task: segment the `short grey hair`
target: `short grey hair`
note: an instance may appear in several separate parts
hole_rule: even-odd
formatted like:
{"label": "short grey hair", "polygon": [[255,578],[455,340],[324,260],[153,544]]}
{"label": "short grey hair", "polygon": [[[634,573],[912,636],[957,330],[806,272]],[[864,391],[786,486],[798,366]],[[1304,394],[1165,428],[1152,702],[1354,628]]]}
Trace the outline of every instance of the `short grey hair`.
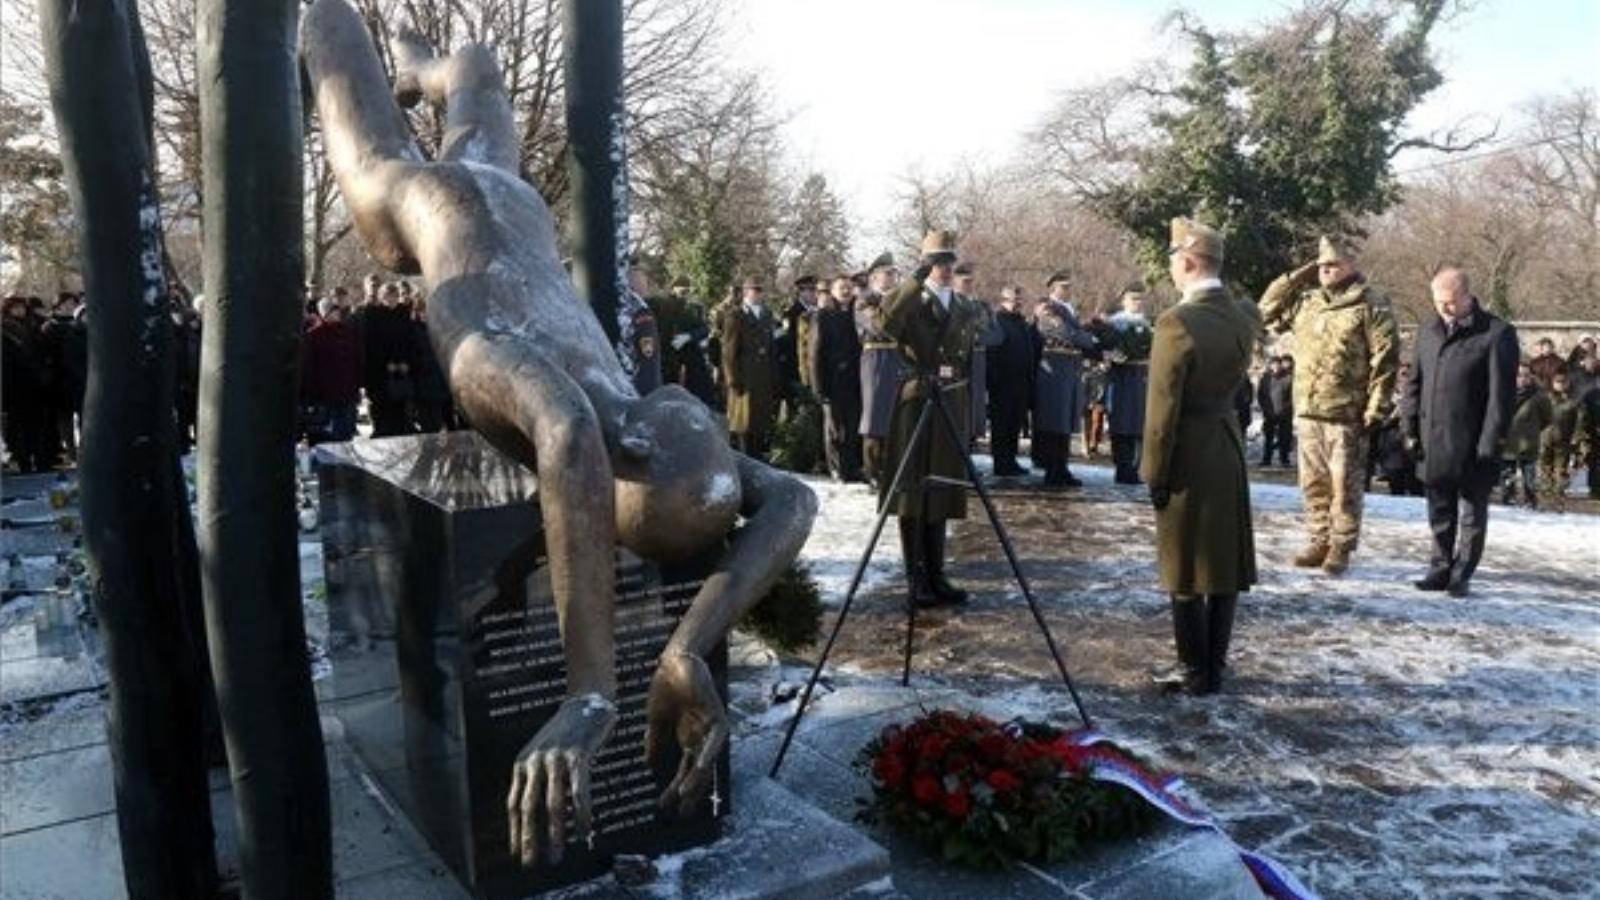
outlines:
{"label": "short grey hair", "polygon": [[1451,265],[1438,270],[1433,279],[1433,285],[1440,286],[1447,284],[1452,285],[1458,294],[1469,295],[1471,291],[1469,277],[1463,269]]}

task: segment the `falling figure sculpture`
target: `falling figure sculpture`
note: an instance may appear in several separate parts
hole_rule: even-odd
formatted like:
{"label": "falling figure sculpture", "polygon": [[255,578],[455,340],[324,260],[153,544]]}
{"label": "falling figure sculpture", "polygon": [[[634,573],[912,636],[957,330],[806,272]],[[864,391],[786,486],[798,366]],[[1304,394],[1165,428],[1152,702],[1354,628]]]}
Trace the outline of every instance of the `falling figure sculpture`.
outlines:
{"label": "falling figure sculpture", "polygon": [[[371,255],[390,270],[422,274],[430,290],[428,330],[459,407],[493,446],[536,471],[552,586],[568,672],[566,700],[518,754],[507,799],[511,850],[527,866],[559,860],[566,843],[564,816],[570,802],[579,841],[593,837],[589,786],[591,762],[615,725],[614,550],[619,543],[647,560],[689,560],[722,547],[720,557],[663,651],[649,689],[644,753],[651,758],[676,739],[682,762],[659,802],[687,813],[703,799],[728,738],[725,709],[704,658],[797,556],[816,514],[816,498],[800,481],[731,451],[721,421],[689,393],[673,384],[639,397],[593,313],[577,296],[557,254],[553,220],[542,198],[517,176],[518,155],[509,100],[493,56],[479,44],[439,57],[412,35],[397,41],[393,95],[366,27],[346,0],[316,0],[302,22],[301,52],[322,124],[326,152],[358,232]],[[446,107],[446,129],[436,160],[426,161],[411,138],[399,106],[424,99]]]}

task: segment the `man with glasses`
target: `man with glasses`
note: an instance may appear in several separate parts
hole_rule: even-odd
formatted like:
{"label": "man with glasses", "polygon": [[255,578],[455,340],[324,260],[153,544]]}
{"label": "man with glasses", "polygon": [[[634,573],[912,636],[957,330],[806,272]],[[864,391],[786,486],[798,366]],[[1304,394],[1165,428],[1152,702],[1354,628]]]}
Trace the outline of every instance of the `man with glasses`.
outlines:
{"label": "man with glasses", "polygon": [[1357,547],[1362,514],[1368,437],[1387,419],[1392,408],[1399,353],[1398,329],[1388,298],[1371,286],[1356,268],[1354,257],[1332,237],[1321,238],[1318,259],[1276,279],[1261,298],[1260,311],[1266,326],[1279,333],[1293,331],[1293,400],[1299,483],[1302,490],[1309,544],[1294,559],[1295,566],[1321,569],[1330,576],[1342,575]]}

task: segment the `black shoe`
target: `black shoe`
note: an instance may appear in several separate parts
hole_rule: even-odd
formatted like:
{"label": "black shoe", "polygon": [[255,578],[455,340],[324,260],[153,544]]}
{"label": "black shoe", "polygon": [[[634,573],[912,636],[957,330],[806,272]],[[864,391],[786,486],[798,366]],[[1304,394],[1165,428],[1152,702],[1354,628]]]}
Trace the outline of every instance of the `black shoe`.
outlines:
{"label": "black shoe", "polygon": [[1069,469],[1063,467],[1060,471],[1060,485],[1069,488],[1077,488],[1082,486],[1084,482],[1072,475]]}
{"label": "black shoe", "polygon": [[1463,598],[1469,595],[1469,589],[1468,582],[1464,580],[1451,579],[1446,588],[1448,595],[1454,598]]}
{"label": "black shoe", "polygon": [[1427,591],[1442,591],[1447,589],[1451,582],[1449,569],[1432,569],[1421,579],[1413,583],[1418,590]]}
{"label": "black shoe", "polygon": [[923,556],[920,524],[915,520],[901,517],[898,521],[907,586],[907,603],[917,608],[929,608],[939,605],[939,601],[928,586],[926,566]]}
{"label": "black shoe", "polygon": [[1152,674],[1152,680],[1167,692],[1183,692],[1198,695],[1214,692],[1216,687],[1210,675],[1210,649],[1207,607],[1204,597],[1191,595],[1173,595],[1171,604],[1178,666]]}
{"label": "black shoe", "polygon": [[968,592],[959,589],[949,582],[944,573],[946,538],[946,524],[944,520],[928,522],[923,527],[923,551],[925,555],[928,587],[938,602],[945,605],[958,606],[965,605],[969,598]]}

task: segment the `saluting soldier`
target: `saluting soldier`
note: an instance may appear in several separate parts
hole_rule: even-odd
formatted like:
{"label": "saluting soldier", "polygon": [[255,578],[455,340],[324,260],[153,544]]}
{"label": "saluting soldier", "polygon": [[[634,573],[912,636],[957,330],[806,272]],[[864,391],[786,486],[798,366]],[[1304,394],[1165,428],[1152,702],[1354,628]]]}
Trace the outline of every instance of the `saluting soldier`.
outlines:
{"label": "saluting soldier", "polygon": [[[954,291],[955,235],[948,231],[932,231],[922,240],[920,266],[883,301],[877,315],[881,331],[894,340],[905,368],[897,395],[884,461],[883,500],[894,499],[908,583],[908,602],[920,606],[964,604],[968,594],[954,587],[944,575],[946,520],[965,517],[966,493],[965,488],[927,485],[928,476],[965,480],[970,401],[967,384],[974,333],[982,319],[976,304]],[[924,378],[936,385],[956,432],[954,443],[942,423],[934,422],[917,446],[910,445],[926,394]],[[909,451],[898,499],[886,496],[893,474]]]}
{"label": "saluting soldier", "polygon": [[1031,329],[1022,310],[1022,287],[1010,284],[1002,290],[1000,307],[994,316],[995,329],[1001,337],[987,348],[986,374],[988,391],[988,414],[992,427],[991,447],[994,464],[993,471],[996,476],[1011,477],[1027,475],[1030,471],[1017,462],[1017,448],[1025,417],[1032,398],[1035,358]]}
{"label": "saluting soldier", "polygon": [[1069,300],[1070,275],[1059,270],[1047,280],[1048,297],[1039,304],[1034,324],[1039,350],[1035,382],[1033,433],[1033,459],[1044,471],[1044,484],[1050,486],[1077,487],[1083,483],[1071,474],[1068,463],[1070,441],[1084,407],[1082,372],[1084,354],[1097,348],[1093,335],[1081,326]]}
{"label": "saluting soldier", "polygon": [[1305,509],[1308,545],[1293,561],[1296,566],[1321,569],[1330,576],[1344,573],[1357,546],[1363,507],[1368,435],[1384,423],[1392,409],[1399,354],[1398,328],[1388,299],[1365,281],[1347,249],[1325,236],[1320,241],[1318,259],[1274,280],[1261,299],[1260,311],[1267,327],[1278,332],[1293,331],[1294,384],[1293,391],[1299,481]]}
{"label": "saluting soldier", "polygon": [[778,373],[773,362],[774,317],[763,302],[764,288],[758,279],[748,276],[742,284],[742,300],[737,307],[724,312],[721,323],[721,345],[723,377],[728,390],[727,412],[730,433],[735,447],[750,457],[765,460],[776,410]]}
{"label": "saluting soldier", "polygon": [[893,472],[884,473],[884,443],[889,434],[899,382],[903,367],[894,339],[882,331],[877,315],[884,297],[898,281],[899,273],[890,254],[885,252],[871,262],[867,274],[868,286],[856,304],[855,316],[862,349],[860,370],[862,403],[860,433],[863,439],[863,461],[867,477],[881,488]]}
{"label": "saluting soldier", "polygon": [[1257,578],[1243,435],[1231,405],[1234,391],[1244,381],[1261,327],[1255,305],[1230,299],[1220,280],[1224,246],[1222,235],[1208,227],[1180,218],[1172,221],[1169,272],[1184,299],[1157,320],[1151,357],[1141,473],[1147,483],[1156,513],[1157,558],[1162,585],[1170,594],[1179,667],[1155,677],[1165,687],[1195,694],[1214,693],[1220,686],[1239,592],[1248,591]]}
{"label": "saluting soldier", "polygon": [[809,343],[810,355],[807,361],[811,385],[823,406],[826,462],[832,477],[845,483],[862,481],[860,422],[861,406],[861,344],[857,334],[852,300],[853,286],[849,275],[838,275],[832,280],[829,292],[817,310]]}
{"label": "saluting soldier", "polygon": [[1152,333],[1146,310],[1147,296],[1142,282],[1128,286],[1122,293],[1121,310],[1108,319],[1108,334],[1111,344],[1105,401],[1116,484],[1141,484],[1138,472],[1140,451],[1146,412],[1146,398],[1149,375],[1149,355],[1152,342]]}

